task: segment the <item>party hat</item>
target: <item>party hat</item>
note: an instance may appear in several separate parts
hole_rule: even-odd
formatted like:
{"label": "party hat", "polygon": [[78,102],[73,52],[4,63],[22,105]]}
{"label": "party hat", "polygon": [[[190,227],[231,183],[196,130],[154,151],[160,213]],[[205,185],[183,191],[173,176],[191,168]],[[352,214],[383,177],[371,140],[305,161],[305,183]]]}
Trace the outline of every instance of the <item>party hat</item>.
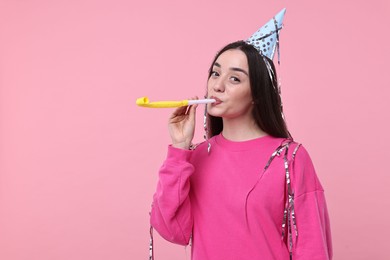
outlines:
{"label": "party hat", "polygon": [[276,15],[271,19],[263,26],[254,33],[251,37],[246,40],[247,43],[252,45],[263,55],[271,59],[273,59],[275,53],[275,49],[279,47],[279,31],[282,29],[284,16],[286,11],[285,7]]}

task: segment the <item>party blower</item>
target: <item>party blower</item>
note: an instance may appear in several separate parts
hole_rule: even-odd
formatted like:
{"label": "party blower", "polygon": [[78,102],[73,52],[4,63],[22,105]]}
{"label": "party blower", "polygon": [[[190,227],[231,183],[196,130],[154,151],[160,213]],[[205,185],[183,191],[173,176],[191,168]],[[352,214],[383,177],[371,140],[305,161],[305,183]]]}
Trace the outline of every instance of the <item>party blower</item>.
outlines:
{"label": "party blower", "polygon": [[191,100],[171,101],[163,101],[149,102],[149,99],[146,97],[141,97],[136,100],[136,103],[138,106],[152,108],[170,108],[186,106],[197,104],[202,104],[213,103],[217,101],[214,99],[205,99]]}

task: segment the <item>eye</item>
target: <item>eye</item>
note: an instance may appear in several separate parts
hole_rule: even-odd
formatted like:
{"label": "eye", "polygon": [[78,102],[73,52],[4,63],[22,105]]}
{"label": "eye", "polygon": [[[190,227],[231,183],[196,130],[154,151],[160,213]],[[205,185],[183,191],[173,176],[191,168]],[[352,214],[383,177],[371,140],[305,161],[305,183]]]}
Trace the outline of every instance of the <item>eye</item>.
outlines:
{"label": "eye", "polygon": [[232,79],[230,80],[236,83],[240,83],[241,82],[239,78],[233,76],[229,79]]}
{"label": "eye", "polygon": [[212,71],[211,73],[211,77],[218,77],[219,75],[220,74],[216,71]]}

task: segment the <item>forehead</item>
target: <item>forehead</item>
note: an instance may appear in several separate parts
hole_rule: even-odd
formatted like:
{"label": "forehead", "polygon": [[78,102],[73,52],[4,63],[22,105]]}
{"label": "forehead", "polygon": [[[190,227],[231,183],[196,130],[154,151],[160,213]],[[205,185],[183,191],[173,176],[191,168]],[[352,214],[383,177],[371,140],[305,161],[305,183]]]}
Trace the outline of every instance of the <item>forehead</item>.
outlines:
{"label": "forehead", "polygon": [[244,52],[240,50],[236,49],[231,49],[224,52],[217,58],[216,63],[220,64],[222,68],[231,68],[233,67],[248,70],[248,65],[247,58]]}

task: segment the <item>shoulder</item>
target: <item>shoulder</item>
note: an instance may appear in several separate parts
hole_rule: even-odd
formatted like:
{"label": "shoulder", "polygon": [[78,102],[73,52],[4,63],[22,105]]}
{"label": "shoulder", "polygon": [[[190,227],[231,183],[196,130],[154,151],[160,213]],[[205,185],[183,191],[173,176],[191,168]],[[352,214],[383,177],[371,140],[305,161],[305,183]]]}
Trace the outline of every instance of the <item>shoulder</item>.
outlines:
{"label": "shoulder", "polygon": [[305,146],[300,143],[294,141],[290,147],[289,155],[292,160],[291,162],[292,168],[293,179],[295,183],[295,187],[297,196],[306,193],[316,191],[323,191],[323,188],[318,177],[312,160],[308,151]]}
{"label": "shoulder", "polygon": [[280,149],[280,151],[286,150],[288,159],[292,161],[296,161],[302,163],[309,161],[311,162],[311,159],[309,154],[307,150],[303,144],[292,139],[286,138],[282,139],[280,140],[282,140],[280,146],[276,149]]}
{"label": "shoulder", "polygon": [[302,163],[304,163],[311,160],[309,153],[305,146],[301,143],[293,141],[292,145],[291,146],[291,158],[296,161]]}
{"label": "shoulder", "polygon": [[295,167],[301,167],[303,171],[305,169],[310,169],[314,172],[314,165],[308,150],[307,149],[302,143],[294,142],[291,146],[290,153],[290,157],[294,163]]}
{"label": "shoulder", "polygon": [[302,158],[307,156],[308,154],[306,150],[301,143],[297,142],[290,138],[275,138],[275,140],[278,140],[278,145],[274,152],[274,154],[280,156],[278,155],[284,154],[286,157],[286,154],[289,161],[293,161],[295,158],[299,150],[303,151],[298,153],[300,154],[304,154],[304,156],[299,156],[301,160]]}

